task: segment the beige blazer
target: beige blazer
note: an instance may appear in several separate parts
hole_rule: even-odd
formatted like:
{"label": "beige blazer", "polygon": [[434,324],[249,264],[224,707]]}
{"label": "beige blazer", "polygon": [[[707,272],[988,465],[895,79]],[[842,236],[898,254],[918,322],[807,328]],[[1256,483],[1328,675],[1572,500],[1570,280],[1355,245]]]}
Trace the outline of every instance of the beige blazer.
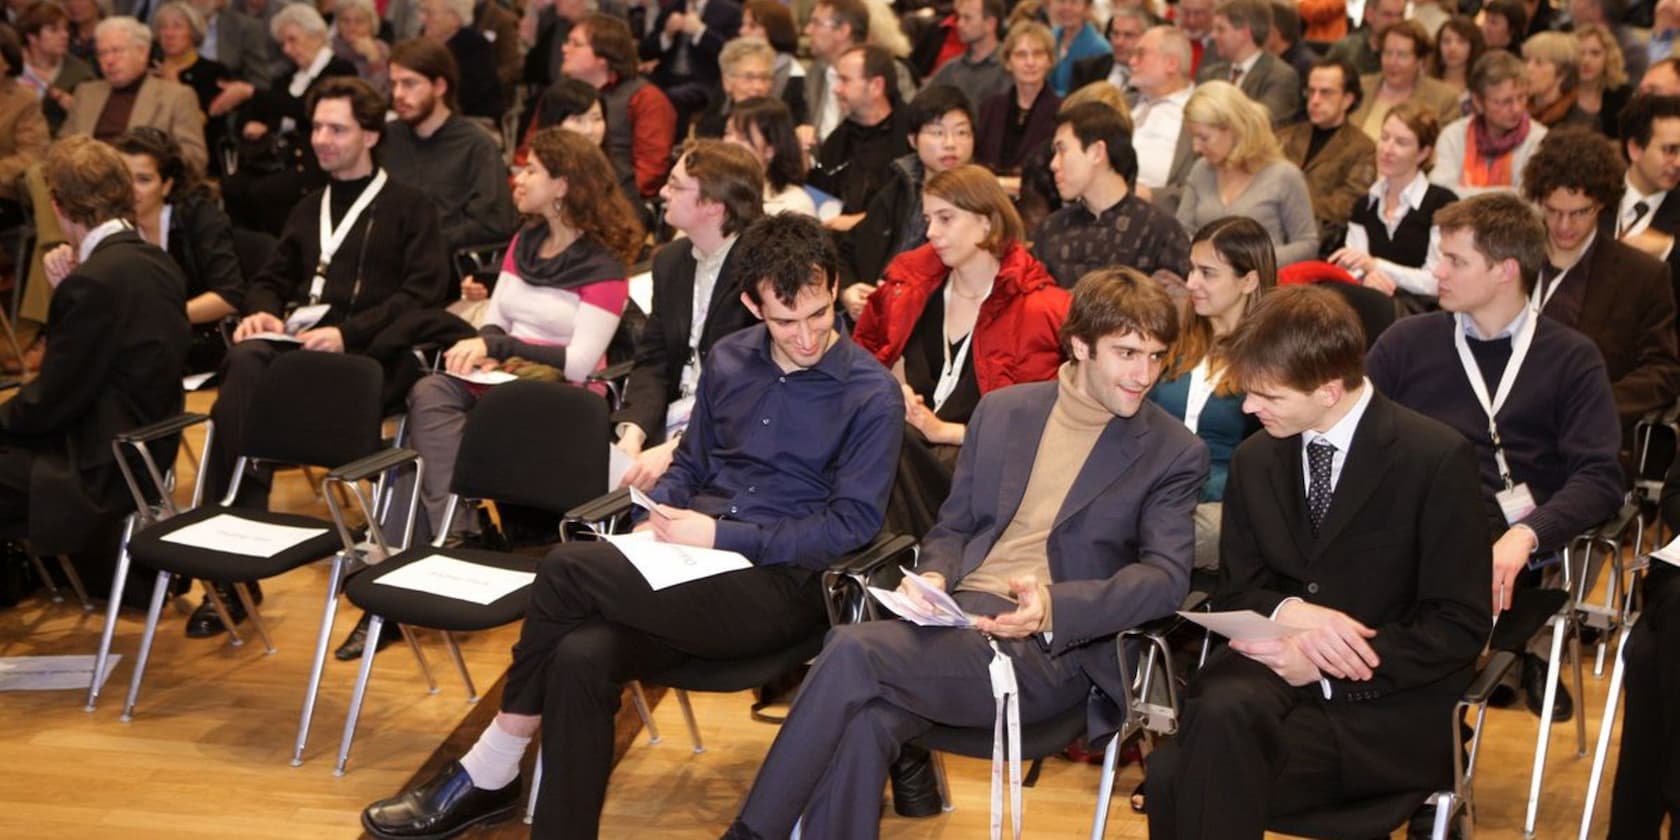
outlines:
{"label": "beige blazer", "polygon": [[[1437,79],[1422,75],[1420,70],[1420,76],[1410,99],[1419,102],[1435,111],[1442,127],[1461,117],[1458,94],[1449,86]],[[1360,104],[1348,117],[1348,122],[1363,130],[1374,142],[1380,135],[1380,120],[1367,129],[1367,121],[1371,118],[1382,76],[1378,73],[1361,76],[1363,92]],[[1382,118],[1388,110],[1386,106],[1378,117]]]}
{"label": "beige blazer", "polygon": [[[203,170],[207,162],[207,152],[203,129],[205,120],[192,90],[180,83],[148,76],[142,81],[129,122],[129,127],[146,126],[157,128],[170,134],[180,146],[185,157]],[[78,85],[73,93],[74,99],[65,122],[59,131],[61,137],[79,134],[91,135],[110,96],[111,84],[104,80],[93,80]]]}

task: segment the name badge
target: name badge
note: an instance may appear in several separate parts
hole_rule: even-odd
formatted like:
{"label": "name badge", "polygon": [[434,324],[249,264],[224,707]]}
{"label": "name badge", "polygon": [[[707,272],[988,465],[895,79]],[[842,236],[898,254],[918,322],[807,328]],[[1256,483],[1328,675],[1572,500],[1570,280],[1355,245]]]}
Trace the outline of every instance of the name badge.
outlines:
{"label": "name badge", "polygon": [[1514,525],[1528,516],[1537,507],[1526,483],[1519,483],[1510,488],[1496,493],[1496,499],[1508,525]]}

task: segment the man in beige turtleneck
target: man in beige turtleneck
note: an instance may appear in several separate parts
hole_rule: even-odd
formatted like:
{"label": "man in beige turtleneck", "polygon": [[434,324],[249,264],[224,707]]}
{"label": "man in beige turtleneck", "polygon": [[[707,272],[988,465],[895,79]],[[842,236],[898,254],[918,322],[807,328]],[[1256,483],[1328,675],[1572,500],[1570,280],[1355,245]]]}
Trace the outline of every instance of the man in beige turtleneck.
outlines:
{"label": "man in beige turtleneck", "polygon": [[1111,640],[1120,631],[1174,611],[1186,592],[1193,548],[1192,514],[1209,467],[1206,446],[1146,398],[1178,329],[1173,303],[1157,284],[1131,268],[1096,271],[1079,282],[1061,336],[1069,357],[1056,381],[1012,386],[986,395],[971,419],[949,497],[920,550],[918,571],[975,616],[980,629],[921,627],[892,619],[842,627],[833,631],[761,769],[744,808],[726,838],[786,837],[801,817],[807,837],[873,836],[888,768],[906,742],[935,725],[991,726],[995,710],[987,667],[994,655],[988,636],[1015,662],[1022,723],[1029,725],[1091,702],[1096,740],[1111,735],[1124,716],[1109,699],[1125,695]]}

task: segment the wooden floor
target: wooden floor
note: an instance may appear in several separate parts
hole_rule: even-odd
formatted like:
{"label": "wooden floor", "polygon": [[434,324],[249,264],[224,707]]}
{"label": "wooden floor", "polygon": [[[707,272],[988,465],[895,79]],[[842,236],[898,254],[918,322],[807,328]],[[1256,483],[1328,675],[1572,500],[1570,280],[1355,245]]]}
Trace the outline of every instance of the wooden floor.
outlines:
{"label": "wooden floor", "polygon": [[[118,719],[141,629],[140,613],[123,614],[113,650],[123,655],[95,712],[83,712],[83,692],[0,692],[0,838],[356,838],[359,811],[368,802],[398,790],[472,711],[458,677],[435,639],[426,647],[441,690],[430,696],[413,657],[399,645],[380,654],[347,775],[335,778],[332,767],[354,676],[354,665],[329,661],[304,766],[287,766],[320,615],[327,568],[317,564],[269,584],[264,611],[279,651],[270,658],[254,639],[242,648],[182,636],[183,615],[166,609],[135,718],[126,725]],[[707,751],[693,754],[675,698],[667,695],[654,712],[664,741],[650,746],[645,732],[635,739],[616,771],[603,818],[604,838],[715,838],[738,808],[776,729],[748,718],[749,697],[744,694],[693,697]],[[1479,837],[1520,838],[1536,718],[1518,709],[1491,711],[1477,787]],[[0,615],[0,656],[93,653],[102,617],[38,596]],[[1089,832],[1098,768],[1053,759],[1026,797],[1025,832],[1032,837],[1083,837]],[[979,838],[987,833],[989,768],[985,762],[948,757],[957,810],[929,820],[884,819],[884,838]],[[1580,816],[1589,758],[1576,758],[1573,723],[1554,727],[1537,837],[1574,838]],[[515,628],[465,639],[464,654],[481,690],[490,689],[505,668]],[[1107,837],[1145,838],[1145,822],[1117,798]],[[1590,751],[1609,678],[1593,678],[1589,656],[1585,687]],[[276,505],[317,508],[307,483],[289,479],[276,488]],[[1607,780],[1591,836],[1603,837],[1607,816]],[[1128,792],[1140,776],[1135,766],[1123,769],[1117,790]],[[522,836],[516,828],[505,828],[471,836]],[[333,645],[355,618],[341,613]]]}

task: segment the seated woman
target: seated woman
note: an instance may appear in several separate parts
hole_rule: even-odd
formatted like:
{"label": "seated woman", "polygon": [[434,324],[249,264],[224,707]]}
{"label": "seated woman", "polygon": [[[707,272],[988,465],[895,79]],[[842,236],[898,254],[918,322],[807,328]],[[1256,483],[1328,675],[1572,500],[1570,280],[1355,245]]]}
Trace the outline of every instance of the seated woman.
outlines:
{"label": "seated woman", "polygon": [[578,133],[549,127],[532,138],[530,159],[515,177],[514,200],[521,213],[541,220],[525,227],[512,239],[478,336],[457,341],[444,355],[445,373],[434,373],[420,380],[409,393],[410,445],[424,457],[425,469],[421,477],[421,504],[411,544],[426,543],[440,526],[464,421],[483,388],[462,378],[483,371],[543,367],[568,382],[581,383],[600,366],[615,331],[628,294],[627,268],[638,252],[644,234],[631,207],[614,185],[614,172],[600,148]]}
{"label": "seated woman", "polygon": [[1190,170],[1176,216],[1189,235],[1217,219],[1232,215],[1254,218],[1271,236],[1280,267],[1317,257],[1319,235],[1305,178],[1298,167],[1283,157],[1265,107],[1249,99],[1236,87],[1220,80],[1199,85],[1184,108],[1184,130],[1190,133],[1197,160]]}
{"label": "seated woman", "polygon": [[792,12],[779,0],[748,0],[742,8],[739,36],[763,38],[775,51],[770,96],[782,99],[792,114],[795,125],[806,124],[808,120],[804,83],[805,69],[797,55],[799,47],[799,34]]}
{"label": "seated woman", "polygon": [[1049,29],[1033,21],[1011,27],[1000,49],[1004,66],[1013,81],[1008,90],[979,104],[978,140],[974,160],[1000,175],[1018,176],[1027,153],[1051,138],[1055,128],[1055,118],[1061,99],[1049,86],[1049,75],[1056,47],[1055,39]]}
{"label": "seated woman", "polygon": [[196,332],[188,360],[190,370],[197,372],[216,370],[227,348],[219,326],[224,318],[236,314],[243,300],[245,283],[234,247],[232,224],[197,171],[185,160],[178,145],[166,132],[150,127],[136,127],[117,137],[112,144],[126,163],[134,185],[135,228],[145,240],[167,251],[187,277],[186,313]]}
{"label": "seated woman", "polygon": [[380,18],[372,3],[367,0],[337,0],[333,18],[333,35],[331,47],[335,56],[353,65],[358,76],[367,81],[382,95],[389,94],[389,58],[391,45],[379,38]]}
{"label": "seated woman", "polygon": [[723,136],[729,116],[740,103],[748,99],[770,95],[774,77],[773,69],[776,53],[769,43],[761,39],[743,36],[727,41],[719,53],[718,60],[722,96],[713,93],[712,100],[693,123],[693,137],[716,139]]}
{"label": "seated woman", "polygon": [[1433,271],[1439,259],[1439,232],[1431,222],[1435,212],[1458,199],[1450,189],[1430,183],[1423,169],[1430,163],[1440,126],[1433,111],[1417,103],[1403,103],[1390,111],[1378,140],[1377,167],[1379,177],[1366,198],[1355,205],[1348,227],[1345,246],[1331,255],[1330,261],[1361,278],[1363,284],[1394,297],[1401,315],[1434,310],[1437,285]]}
{"label": "seated woman", "polygon": [[249,84],[230,84],[238,79],[223,63],[203,57],[197,50],[206,37],[207,25],[199,10],[184,0],[173,0],[158,8],[152,24],[156,44],[163,58],[155,64],[157,76],[183,84],[192,89],[205,116],[205,138],[213,170],[219,173],[221,168],[219,151],[227,134],[228,114],[249,99],[254,91]]}
{"label": "seated woman", "polygon": [[1179,339],[1173,345],[1161,377],[1148,397],[1176,417],[1207,444],[1211,459],[1209,475],[1196,510],[1194,569],[1212,571],[1218,568],[1221,505],[1230,459],[1236,447],[1260,425],[1242,410],[1244,395],[1222,377],[1221,345],[1264,294],[1276,286],[1276,263],[1270,237],[1258,223],[1243,217],[1226,217],[1206,225],[1194,235],[1191,247],[1191,270],[1187,280],[1189,295],[1181,311]]}
{"label": "seated woman", "polygon": [[1576,107],[1593,119],[1596,129],[1612,139],[1620,138],[1619,115],[1633,94],[1626,63],[1620,44],[1609,29],[1599,24],[1576,25],[1573,31],[1580,51],[1579,63],[1577,68]]}
{"label": "seated woman", "polygon": [[1576,101],[1580,48],[1573,34],[1559,32],[1541,32],[1524,41],[1521,49],[1527,74],[1530,116],[1548,128],[1572,125],[1594,126],[1596,119],[1578,107]]}
{"label": "seated woman", "polygon": [[892,161],[884,186],[870,198],[863,218],[850,230],[838,233],[843,289],[841,297],[846,314],[855,320],[890,260],[928,241],[921,199],[925,179],[940,172],[972,162],[974,145],[974,112],[965,93],[949,85],[932,85],[920,92],[906,109],[908,138],[913,151]]}
{"label": "seated woman", "polygon": [[1401,21],[1384,29],[1381,39],[1381,72],[1360,77],[1363,94],[1358,105],[1347,119],[1366,133],[1372,140],[1376,140],[1389,110],[1402,102],[1417,101],[1433,109],[1443,122],[1458,118],[1460,109],[1459,94],[1453,87],[1424,73],[1424,66],[1434,47],[1428,33],[1418,21]]}
{"label": "seated woman", "polygon": [[751,151],[764,168],[766,177],[763,210],[766,215],[788,212],[817,217],[838,215],[841,208],[837,199],[805,183],[805,166],[792,115],[784,102],[768,97],[753,97],[737,104],[729,115],[723,139]]}
{"label": "seated woman", "polygon": [[1063,358],[1058,332],[1072,300],[1022,242],[1024,231],[1014,207],[993,175],[981,167],[966,164],[931,176],[922,191],[922,211],[926,220],[928,243],[894,258],[858,320],[854,340],[890,368],[904,384],[909,427],[887,513],[887,529],[920,537],[931,527],[946,495],[969,418],[983,394],[1012,384],[1052,379]]}

